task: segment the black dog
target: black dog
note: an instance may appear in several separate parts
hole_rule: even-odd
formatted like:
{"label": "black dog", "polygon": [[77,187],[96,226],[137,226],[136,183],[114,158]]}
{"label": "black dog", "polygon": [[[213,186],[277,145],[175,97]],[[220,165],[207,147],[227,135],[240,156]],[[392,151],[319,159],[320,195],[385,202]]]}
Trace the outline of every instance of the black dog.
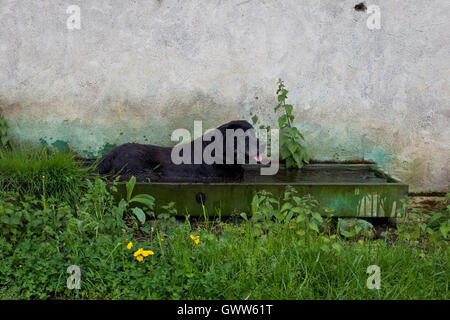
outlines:
{"label": "black dog", "polygon": [[[242,164],[254,163],[262,160],[260,154],[264,151],[265,145],[256,138],[252,125],[246,121],[232,121],[215,129],[221,133],[223,142],[221,162],[209,164],[203,158],[199,164],[195,164],[194,160],[195,144],[201,147],[201,153],[203,154],[204,149],[214,142],[216,138],[208,133],[197,139],[188,143],[176,146],[175,150],[171,147],[164,147],[132,143],[127,143],[119,146],[101,158],[97,170],[101,174],[111,173],[120,174],[123,179],[132,175],[142,180],[148,178],[152,181],[209,181],[242,179],[243,175]],[[245,132],[245,145],[236,143],[237,139],[233,137],[233,141],[227,141],[227,129],[236,130]],[[186,157],[191,159],[187,163],[175,164],[172,160],[172,151],[183,157],[184,147],[191,148],[191,155]],[[227,153],[227,146],[231,142],[233,151]],[[215,149],[211,153],[215,157]]]}

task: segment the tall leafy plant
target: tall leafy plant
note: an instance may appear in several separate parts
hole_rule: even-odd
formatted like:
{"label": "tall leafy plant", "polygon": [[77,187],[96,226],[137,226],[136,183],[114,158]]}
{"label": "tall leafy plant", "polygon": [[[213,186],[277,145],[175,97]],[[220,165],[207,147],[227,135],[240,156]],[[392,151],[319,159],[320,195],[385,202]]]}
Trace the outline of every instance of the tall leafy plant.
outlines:
{"label": "tall leafy plant", "polygon": [[277,92],[278,98],[278,105],[273,109],[277,112],[280,108],[285,112],[278,118],[278,122],[280,131],[280,155],[282,160],[285,160],[287,169],[288,168],[294,167],[301,168],[304,162],[309,163],[309,157],[303,144],[304,137],[296,127],[292,125],[294,119],[293,110],[293,105],[286,103],[287,95],[288,91],[285,86],[281,78],[278,83],[278,88]]}

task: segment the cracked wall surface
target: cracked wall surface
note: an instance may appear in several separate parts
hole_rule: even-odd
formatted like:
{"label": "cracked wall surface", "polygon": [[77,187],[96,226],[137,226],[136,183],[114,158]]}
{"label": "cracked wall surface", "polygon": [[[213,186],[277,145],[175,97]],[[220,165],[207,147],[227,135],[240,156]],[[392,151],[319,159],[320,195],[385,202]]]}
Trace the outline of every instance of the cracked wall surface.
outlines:
{"label": "cracked wall surface", "polygon": [[[276,127],[276,80],[282,78],[290,92],[288,101],[295,106],[296,124],[305,136],[311,157],[318,159],[366,159],[376,161],[387,171],[410,185],[410,191],[449,191],[450,126],[450,2],[442,0],[390,1],[365,2],[380,6],[381,30],[370,30],[366,24],[369,14],[354,10],[356,1],[203,0],[67,1],[24,1],[0,0],[0,108],[10,127],[9,134],[15,142],[43,143],[64,149],[69,147],[90,158],[113,146],[130,141],[166,145],[171,145],[170,134],[176,128],[192,129],[194,120],[203,120],[203,128],[211,128],[234,119],[250,119],[257,114],[258,123]],[[81,10],[81,30],[67,30],[67,6],[77,4]]]}

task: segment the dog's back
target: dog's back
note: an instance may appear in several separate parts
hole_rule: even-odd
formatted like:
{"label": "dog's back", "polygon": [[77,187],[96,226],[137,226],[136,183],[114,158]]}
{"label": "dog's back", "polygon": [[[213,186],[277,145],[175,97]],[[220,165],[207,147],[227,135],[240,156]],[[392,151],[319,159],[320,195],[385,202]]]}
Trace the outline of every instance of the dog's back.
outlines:
{"label": "dog's back", "polygon": [[[202,164],[194,164],[195,143],[192,141],[183,145],[190,148],[190,163],[175,164],[172,160],[171,154],[173,148],[169,147],[163,147],[133,143],[127,143],[119,146],[106,155],[102,157],[96,170],[101,174],[111,173],[116,174],[143,176],[152,174],[152,181],[176,178],[186,179],[193,181],[209,178],[238,178],[243,175],[243,170],[240,164],[225,164],[225,162],[220,162],[223,164],[206,164],[202,158]],[[227,123],[217,128],[225,138],[227,129],[235,130],[240,129],[244,131],[254,128],[246,121],[237,120]],[[209,140],[204,141],[202,135],[200,143],[202,156],[205,147],[210,144]],[[224,144],[222,160],[226,159],[226,149]],[[234,158],[237,150],[235,148],[231,156]],[[248,146],[246,146],[245,153],[249,152]],[[256,137],[253,139],[258,142]]]}

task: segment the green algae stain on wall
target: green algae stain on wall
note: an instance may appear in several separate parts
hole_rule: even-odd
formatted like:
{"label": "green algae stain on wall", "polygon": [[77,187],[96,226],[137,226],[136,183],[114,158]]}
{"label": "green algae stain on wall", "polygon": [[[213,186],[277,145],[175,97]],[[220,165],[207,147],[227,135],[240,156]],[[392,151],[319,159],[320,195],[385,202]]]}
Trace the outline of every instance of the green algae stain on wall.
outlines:
{"label": "green algae stain on wall", "polygon": [[309,155],[314,159],[319,160],[333,160],[337,161],[356,160],[370,160],[375,162],[379,165],[383,167],[387,165],[397,157],[388,150],[383,149],[376,144],[376,137],[368,136],[366,132],[358,128],[352,128],[346,127],[342,128],[328,127],[312,122],[306,123],[298,123],[296,124],[299,129],[305,135],[305,141]]}
{"label": "green algae stain on wall", "polygon": [[105,155],[111,151],[118,146],[115,144],[106,143],[99,152],[98,155],[101,156]]}
{"label": "green algae stain on wall", "polygon": [[61,152],[66,153],[70,151],[70,149],[69,144],[65,141],[61,140],[57,140],[51,144],[58,152]]}
{"label": "green algae stain on wall", "polygon": [[[57,140],[49,144],[47,141],[47,137],[42,137],[38,139],[41,145],[46,147],[50,147],[59,152],[66,153],[71,151],[71,149],[67,141],[59,140]],[[48,138],[48,140],[53,140],[53,138]]]}
{"label": "green algae stain on wall", "polygon": [[114,149],[118,145],[114,144],[107,143],[101,147],[99,151],[95,153],[91,151],[86,150],[82,150],[80,153],[82,156],[88,159],[95,159],[101,157],[105,155]]}
{"label": "green algae stain on wall", "polygon": [[[108,153],[118,146],[115,144],[107,143],[101,147],[98,152],[88,151],[90,150],[84,150],[77,152],[79,155],[88,159],[94,159],[102,156]],[[49,145],[45,137],[41,137],[39,140],[42,146],[50,147],[59,152],[65,153],[69,152],[73,150],[67,141],[57,140]],[[52,138],[49,139],[52,140]]]}
{"label": "green algae stain on wall", "polygon": [[387,165],[389,161],[395,159],[395,155],[388,153],[385,151],[377,147],[374,147],[371,151],[370,153],[364,155],[364,159],[367,160],[371,160],[377,163],[378,165],[383,166]]}

